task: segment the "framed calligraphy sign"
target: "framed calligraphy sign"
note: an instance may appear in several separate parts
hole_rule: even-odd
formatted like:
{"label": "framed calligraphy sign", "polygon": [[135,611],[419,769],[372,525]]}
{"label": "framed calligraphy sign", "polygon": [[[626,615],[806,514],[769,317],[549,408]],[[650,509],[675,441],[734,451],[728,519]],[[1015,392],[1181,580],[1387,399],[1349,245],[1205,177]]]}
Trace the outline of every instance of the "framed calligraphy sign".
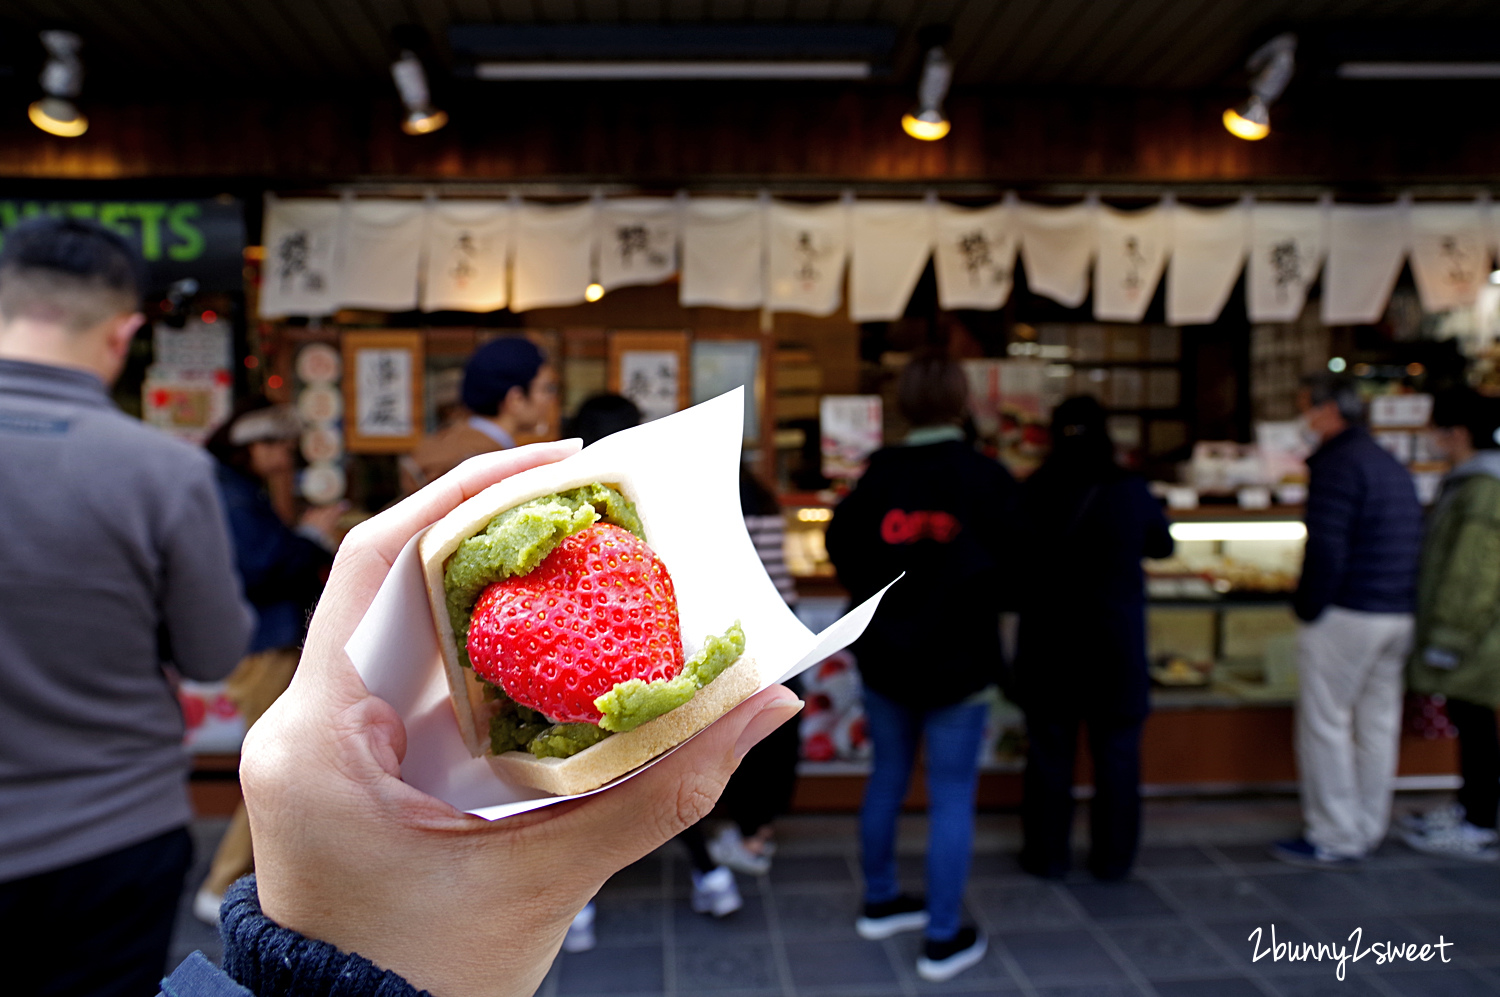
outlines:
{"label": "framed calligraphy sign", "polygon": [[608,338],[608,388],[612,392],[623,395],[635,403],[641,411],[643,421],[649,421],[688,407],[691,403],[690,337],[686,331],[641,332],[631,331],[611,331]]}
{"label": "framed calligraphy sign", "polygon": [[342,337],[343,358],[344,422],[346,448],[349,453],[379,454],[405,453],[414,447],[423,433],[423,398],[424,364],[423,335],[419,332],[345,332]]}

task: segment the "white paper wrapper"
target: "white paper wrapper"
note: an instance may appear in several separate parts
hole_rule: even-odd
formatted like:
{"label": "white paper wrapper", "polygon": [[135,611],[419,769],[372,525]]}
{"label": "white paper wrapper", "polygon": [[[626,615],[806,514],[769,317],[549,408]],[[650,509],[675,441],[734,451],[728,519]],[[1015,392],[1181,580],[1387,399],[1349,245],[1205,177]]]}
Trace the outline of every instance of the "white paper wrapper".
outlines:
{"label": "white paper wrapper", "polygon": [[[589,475],[600,481],[628,480],[652,546],[673,578],[686,653],[693,654],[710,634],[721,634],[738,618],[746,635],[746,652],[758,665],[762,689],[786,680],[849,644],[865,629],[883,591],[816,636],[785,605],[757,557],[740,512],[738,472],[743,423],[742,387],[708,402],[606,438],[563,461],[532,469],[507,480],[507,490],[527,491]],[[345,649],[369,690],[392,705],[406,724],[407,751],[401,770],[405,782],[458,808],[487,819],[499,819],[576,797],[550,796],[502,781],[483,760],[468,755],[453,714],[415,539],[401,553]],[[632,772],[595,793],[634,776]]]}

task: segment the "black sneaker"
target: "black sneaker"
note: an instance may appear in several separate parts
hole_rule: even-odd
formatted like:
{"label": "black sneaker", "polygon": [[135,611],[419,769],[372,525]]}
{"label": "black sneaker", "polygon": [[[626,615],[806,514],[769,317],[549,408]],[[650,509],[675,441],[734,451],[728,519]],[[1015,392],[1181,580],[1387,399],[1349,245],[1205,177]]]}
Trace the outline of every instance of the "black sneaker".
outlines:
{"label": "black sneaker", "polygon": [[962,927],[952,939],[940,942],[929,939],[925,943],[923,954],[917,961],[916,967],[919,976],[928,981],[935,982],[945,981],[979,962],[987,952],[987,939],[973,927]]}
{"label": "black sneaker", "polygon": [[869,940],[882,940],[904,931],[920,930],[926,927],[928,920],[924,899],[902,894],[892,900],[876,904],[866,903],[863,908],[863,914],[856,922],[856,930],[860,937]]}

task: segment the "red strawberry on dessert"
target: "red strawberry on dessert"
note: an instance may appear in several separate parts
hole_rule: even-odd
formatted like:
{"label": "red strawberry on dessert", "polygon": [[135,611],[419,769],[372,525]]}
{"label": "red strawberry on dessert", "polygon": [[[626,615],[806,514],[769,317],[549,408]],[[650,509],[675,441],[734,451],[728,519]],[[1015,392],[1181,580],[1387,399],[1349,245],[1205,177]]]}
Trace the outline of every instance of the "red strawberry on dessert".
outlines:
{"label": "red strawberry on dessert", "polygon": [[563,540],[531,573],[494,582],[482,592],[474,609],[466,648],[476,674],[502,688],[515,702],[537,711],[556,723],[599,723],[602,715],[593,702],[622,682],[635,678],[646,682],[675,678],[684,668],[684,656],[673,583],[662,562],[645,543],[626,530],[610,524],[598,523]]}

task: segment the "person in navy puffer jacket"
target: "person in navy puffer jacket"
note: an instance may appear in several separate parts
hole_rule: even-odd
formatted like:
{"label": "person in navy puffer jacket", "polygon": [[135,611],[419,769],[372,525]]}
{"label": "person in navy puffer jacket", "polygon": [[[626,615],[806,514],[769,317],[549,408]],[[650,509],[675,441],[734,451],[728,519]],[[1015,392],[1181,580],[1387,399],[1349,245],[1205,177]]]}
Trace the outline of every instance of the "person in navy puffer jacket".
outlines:
{"label": "person in navy puffer jacket", "polygon": [[1298,398],[1305,430],[1321,442],[1308,461],[1310,476],[1306,513],[1307,543],[1294,609],[1303,622],[1298,639],[1299,695],[1295,736],[1306,833],[1303,838],[1277,843],[1272,853],[1284,861],[1304,866],[1333,867],[1353,865],[1380,845],[1388,827],[1400,731],[1403,667],[1412,637],[1416,577],[1422,537],[1422,512],[1410,473],[1373,439],[1363,425],[1363,409],[1356,380],[1344,375],[1320,374],[1305,378]]}

